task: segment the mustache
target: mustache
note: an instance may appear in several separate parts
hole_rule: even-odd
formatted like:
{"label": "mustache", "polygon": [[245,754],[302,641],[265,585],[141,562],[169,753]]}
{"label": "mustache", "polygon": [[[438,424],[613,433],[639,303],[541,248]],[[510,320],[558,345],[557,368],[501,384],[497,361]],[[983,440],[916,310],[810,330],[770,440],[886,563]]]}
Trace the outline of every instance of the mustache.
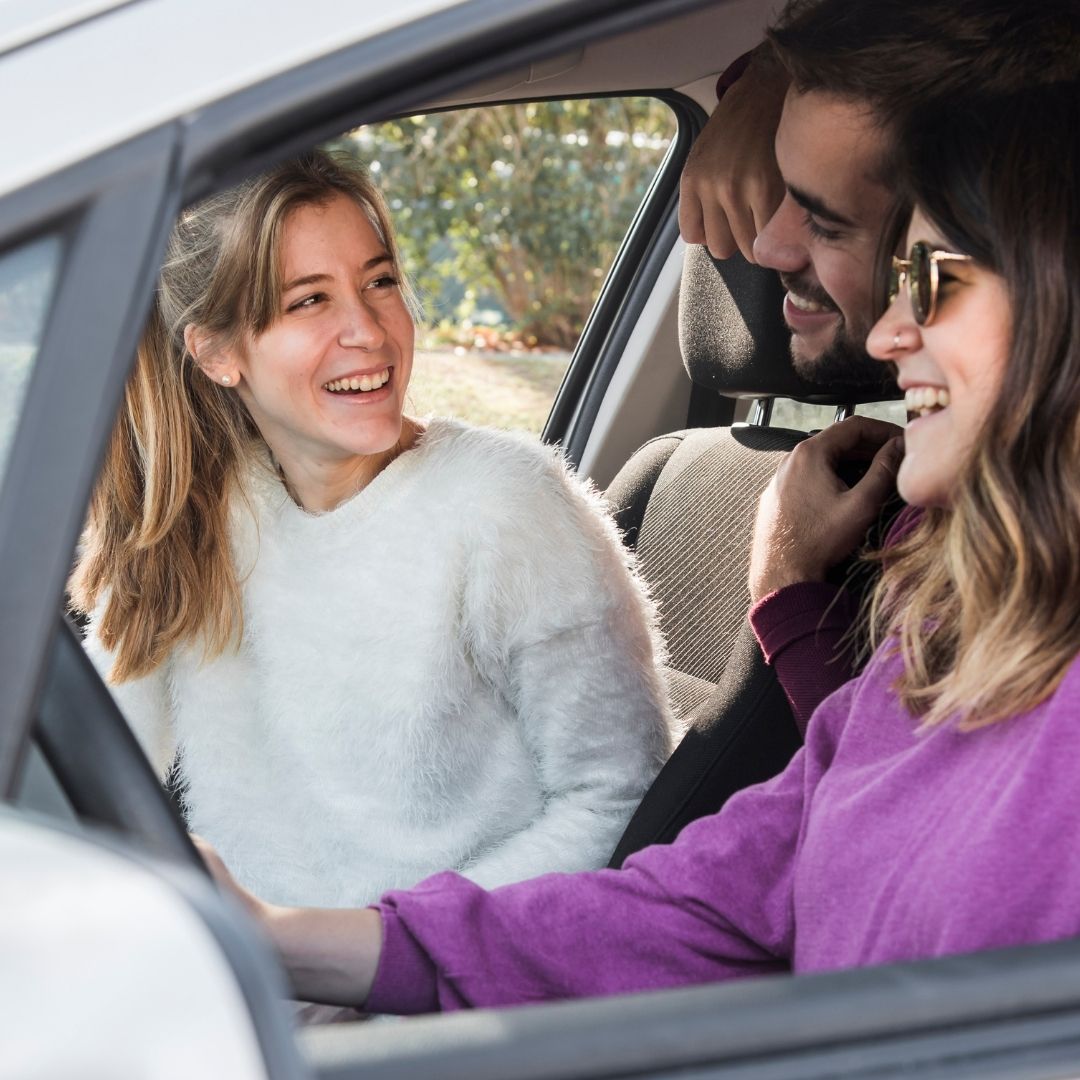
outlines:
{"label": "mustache", "polygon": [[798,276],[780,273],[779,277],[782,285],[785,289],[813,302],[817,303],[839,313],[839,309],[831,297],[821,288],[820,284]]}

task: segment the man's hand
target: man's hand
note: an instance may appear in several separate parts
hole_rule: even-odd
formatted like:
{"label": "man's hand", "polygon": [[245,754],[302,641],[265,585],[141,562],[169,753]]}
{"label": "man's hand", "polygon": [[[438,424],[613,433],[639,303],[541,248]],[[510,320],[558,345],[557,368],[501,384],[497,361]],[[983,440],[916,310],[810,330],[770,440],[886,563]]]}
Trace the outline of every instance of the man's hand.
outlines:
{"label": "man's hand", "polygon": [[739,250],[752,263],[754,240],[784,198],[784,185],[775,160],[774,140],[788,84],[787,75],[774,59],[756,54],[744,74],[726,91],[692,148],[681,177],[679,218],[681,235],[688,244],[705,243],[713,256],[724,260]]}
{"label": "man's hand", "polygon": [[[824,580],[828,571],[857,549],[894,487],[896,473],[903,455],[902,428],[880,420],[856,416],[833,425],[797,446],[781,465],[759,501],[751,553],[749,587],[753,602],[779,589],[798,582]],[[842,461],[871,461],[867,473],[850,489],[836,470]]]}

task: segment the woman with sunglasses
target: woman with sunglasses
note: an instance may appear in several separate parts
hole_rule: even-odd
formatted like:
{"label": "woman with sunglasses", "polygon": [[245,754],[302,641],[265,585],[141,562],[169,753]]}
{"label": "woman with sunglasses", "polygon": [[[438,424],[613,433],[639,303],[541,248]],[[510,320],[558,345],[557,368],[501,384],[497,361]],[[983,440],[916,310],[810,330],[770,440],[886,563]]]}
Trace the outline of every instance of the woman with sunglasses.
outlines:
{"label": "woman with sunglasses", "polygon": [[[457,875],[443,873],[364,912],[278,909],[240,893],[274,938],[304,995],[402,1013],[616,993],[787,971],[807,972],[900,961],[1062,938],[1080,933],[1080,805],[1074,774],[1080,751],[1080,542],[1080,94],[1072,84],[992,101],[951,102],[915,117],[905,137],[907,193],[913,205],[889,307],[869,335],[871,354],[896,366],[913,414],[897,481],[902,495],[923,511],[888,548],[872,614],[877,646],[864,673],[822,703],[811,721],[805,747],[778,778],[733,797],[719,814],[688,826],[672,846],[647,848],[616,871],[553,875],[487,892]],[[220,881],[228,872],[207,852]]]}

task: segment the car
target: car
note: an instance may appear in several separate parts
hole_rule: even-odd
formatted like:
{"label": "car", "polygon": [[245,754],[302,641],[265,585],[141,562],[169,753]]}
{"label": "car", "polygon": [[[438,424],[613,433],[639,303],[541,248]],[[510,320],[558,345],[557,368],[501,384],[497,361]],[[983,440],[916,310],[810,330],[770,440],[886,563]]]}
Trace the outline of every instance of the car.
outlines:
{"label": "car", "polygon": [[[717,73],[761,39],[771,0],[399,0],[393,6],[317,0],[299,6],[276,0],[53,0],[0,13],[0,93],[7,101],[0,175],[0,635],[0,948],[0,1077],[173,1076],[368,1078],[768,1077],[881,1076],[1037,1078],[1080,1076],[1080,941],[888,967],[395,1022],[339,1024],[293,1032],[281,965],[241,909],[213,889],[178,817],[60,612],[66,577],[171,227],[182,207],[288,155],[367,125],[492,103],[639,96],[666,101],[675,125],[666,152],[631,220],[555,394],[542,434],[600,487],[608,488],[638,448],[672,432],[713,428],[780,453],[798,437],[769,433],[780,423],[817,427],[857,404],[806,393],[812,411],[799,413],[781,401],[790,381],[753,367],[743,381],[696,385],[686,373],[677,329],[684,258],[720,278],[738,309],[753,267],[720,271],[677,239],[678,170],[715,97]],[[751,317],[736,325],[730,305],[713,319],[719,347],[757,351],[759,328]],[[688,711],[721,674],[684,668]],[[732,534],[733,550],[745,545],[755,486],[749,485]],[[733,610],[745,605],[738,563],[726,571]]]}

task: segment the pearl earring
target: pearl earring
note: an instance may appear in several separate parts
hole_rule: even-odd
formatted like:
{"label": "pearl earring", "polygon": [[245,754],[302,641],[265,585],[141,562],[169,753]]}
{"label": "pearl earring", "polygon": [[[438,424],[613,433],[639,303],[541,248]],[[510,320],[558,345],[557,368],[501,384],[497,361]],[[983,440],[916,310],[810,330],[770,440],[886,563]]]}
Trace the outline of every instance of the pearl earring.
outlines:
{"label": "pearl earring", "polygon": [[232,380],[230,376],[226,374],[222,376],[220,381],[224,385],[230,385]]}

